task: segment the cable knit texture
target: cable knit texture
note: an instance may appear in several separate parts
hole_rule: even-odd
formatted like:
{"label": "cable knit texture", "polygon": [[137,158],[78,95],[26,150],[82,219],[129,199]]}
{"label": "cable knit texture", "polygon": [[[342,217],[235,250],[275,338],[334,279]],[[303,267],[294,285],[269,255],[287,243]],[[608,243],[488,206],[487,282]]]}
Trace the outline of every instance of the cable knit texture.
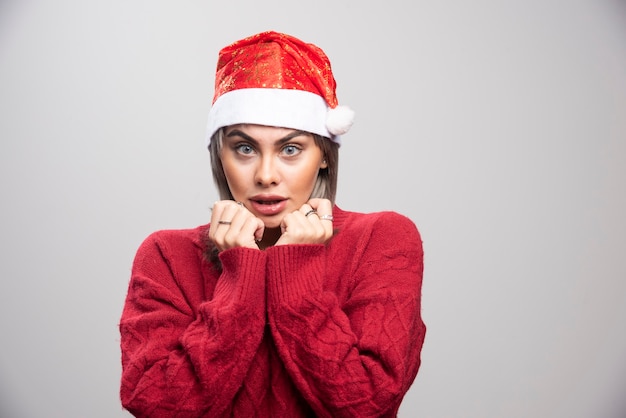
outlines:
{"label": "cable knit texture", "polygon": [[136,255],[120,324],[122,363],[123,368],[120,393],[123,407],[138,417],[351,417],[395,417],[404,396],[417,375],[426,329],[421,316],[421,296],[423,257],[421,237],[413,222],[404,216],[391,211],[366,214],[344,211],[335,206],[333,213],[336,234],[327,245],[292,245],[271,247],[264,251],[240,248],[220,252],[222,271],[217,270],[203,257],[207,224],[194,229],[158,231],[152,234],[142,243]]}

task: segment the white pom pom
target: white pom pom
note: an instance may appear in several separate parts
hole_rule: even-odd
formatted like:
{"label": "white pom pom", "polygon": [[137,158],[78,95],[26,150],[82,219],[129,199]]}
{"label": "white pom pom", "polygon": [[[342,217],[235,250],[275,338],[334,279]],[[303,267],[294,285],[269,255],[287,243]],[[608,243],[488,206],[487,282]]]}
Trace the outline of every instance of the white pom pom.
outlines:
{"label": "white pom pom", "polygon": [[326,127],[331,134],[336,135],[342,135],[348,132],[354,121],[355,113],[353,110],[346,106],[338,106],[333,109],[329,109],[327,113],[326,123]]}

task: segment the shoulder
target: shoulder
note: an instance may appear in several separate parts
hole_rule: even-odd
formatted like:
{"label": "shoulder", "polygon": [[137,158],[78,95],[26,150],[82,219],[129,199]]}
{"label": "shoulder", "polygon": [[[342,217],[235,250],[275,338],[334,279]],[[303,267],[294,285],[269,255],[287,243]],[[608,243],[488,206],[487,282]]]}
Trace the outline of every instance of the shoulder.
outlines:
{"label": "shoulder", "polygon": [[170,229],[158,230],[149,234],[140,245],[133,260],[131,271],[131,280],[134,297],[142,297],[152,299],[168,298],[170,302],[174,303],[182,310],[201,302],[204,292],[204,285],[209,274],[204,251],[206,245],[203,238],[206,234],[206,226],[188,229]]}
{"label": "shoulder", "polygon": [[383,211],[367,213],[347,211],[335,207],[334,215],[337,222],[335,226],[338,231],[337,237],[343,235],[344,239],[356,240],[361,242],[366,241],[372,244],[397,248],[405,246],[422,248],[422,239],[419,231],[415,223],[406,215],[393,211]]}
{"label": "shoulder", "polygon": [[193,228],[183,229],[165,229],[154,231],[147,236],[140,245],[137,252],[137,256],[148,254],[154,254],[155,251],[160,253],[164,257],[168,254],[174,253],[178,254],[188,252],[196,253],[205,249],[206,245],[205,238],[208,225],[204,225]]}
{"label": "shoulder", "polygon": [[335,219],[340,221],[336,225],[339,229],[344,229],[348,231],[353,230],[369,231],[371,232],[382,231],[392,232],[396,234],[415,234],[419,236],[419,232],[417,227],[413,221],[406,215],[393,211],[383,211],[366,213],[349,211],[345,211],[335,206],[334,216],[335,214]]}

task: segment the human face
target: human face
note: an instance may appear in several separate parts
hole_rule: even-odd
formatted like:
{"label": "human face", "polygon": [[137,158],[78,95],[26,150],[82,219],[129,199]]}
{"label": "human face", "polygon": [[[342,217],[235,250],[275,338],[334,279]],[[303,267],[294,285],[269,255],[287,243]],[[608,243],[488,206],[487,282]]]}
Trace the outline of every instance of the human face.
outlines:
{"label": "human face", "polygon": [[308,201],[313,190],[319,170],[327,167],[322,151],[316,144],[312,134],[292,129],[249,124],[240,124],[226,128],[220,156],[226,179],[232,195],[236,201],[241,202],[256,216],[264,222],[266,228],[279,228],[284,216],[298,209]]}

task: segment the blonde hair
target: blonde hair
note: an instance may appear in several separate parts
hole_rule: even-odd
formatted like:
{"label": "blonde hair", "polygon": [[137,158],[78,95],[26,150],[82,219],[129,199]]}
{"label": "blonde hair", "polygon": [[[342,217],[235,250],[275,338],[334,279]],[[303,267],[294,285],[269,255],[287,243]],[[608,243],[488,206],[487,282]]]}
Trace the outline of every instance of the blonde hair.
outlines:
{"label": "blonde hair", "polygon": [[[336,196],[338,172],[339,145],[336,143],[322,136],[316,134],[312,134],[316,144],[322,151],[327,167],[319,170],[317,179],[310,197],[313,198],[324,198],[330,200],[334,205]],[[222,200],[232,200],[234,199],[228,185],[221,160],[220,155],[223,143],[224,128],[220,128],[212,137],[209,146],[210,157],[213,179]]]}

